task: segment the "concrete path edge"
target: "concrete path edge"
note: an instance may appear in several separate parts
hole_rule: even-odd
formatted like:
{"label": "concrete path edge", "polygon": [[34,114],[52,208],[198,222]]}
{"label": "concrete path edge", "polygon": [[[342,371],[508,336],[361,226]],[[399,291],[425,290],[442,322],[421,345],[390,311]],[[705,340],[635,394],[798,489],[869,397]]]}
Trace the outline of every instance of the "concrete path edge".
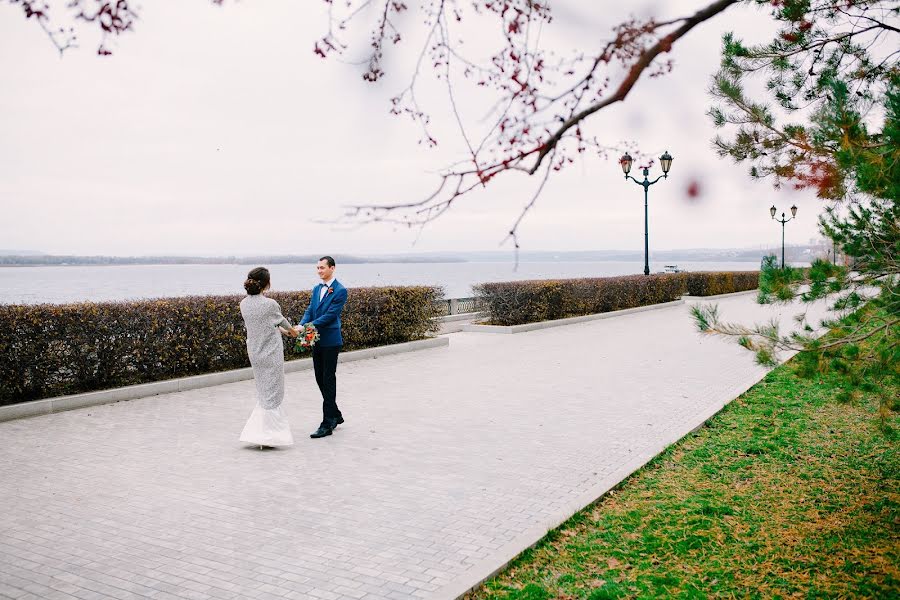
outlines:
{"label": "concrete path edge", "polygon": [[[0,422],[45,415],[75,409],[137,399],[162,394],[178,392],[247,380],[253,378],[252,368],[244,368],[162,381],[32,401],[0,407]],[[448,337],[436,337],[422,340],[364,349],[342,353],[339,357],[339,362],[349,362],[414,351],[449,346]],[[289,373],[312,369],[312,360],[308,358],[289,361],[285,363],[285,373]]]}
{"label": "concrete path edge", "polygon": [[434,320],[444,323],[449,323],[480,318],[487,316],[487,313],[480,311],[476,311],[477,312],[460,313],[453,315],[447,315],[438,317],[434,317]]}
{"label": "concrete path edge", "polygon": [[643,311],[660,309],[686,303],[705,302],[757,293],[756,289],[711,296],[694,296],[684,295],[681,299],[669,302],[607,312],[548,321],[538,322],[512,326],[504,326],[473,324],[462,325],[461,330],[468,332],[491,333],[512,334],[602,319],[615,317]]}
{"label": "concrete path edge", "polygon": [[620,316],[645,311],[661,309],[684,304],[684,299],[663,303],[588,315],[510,326],[468,324],[462,327],[462,331],[468,332],[489,333],[512,334],[537,330]]}
{"label": "concrete path edge", "polygon": [[754,290],[749,290],[711,296],[695,296],[685,295],[681,298],[686,302],[703,302],[712,300],[743,296],[758,293],[758,289],[752,289]]}

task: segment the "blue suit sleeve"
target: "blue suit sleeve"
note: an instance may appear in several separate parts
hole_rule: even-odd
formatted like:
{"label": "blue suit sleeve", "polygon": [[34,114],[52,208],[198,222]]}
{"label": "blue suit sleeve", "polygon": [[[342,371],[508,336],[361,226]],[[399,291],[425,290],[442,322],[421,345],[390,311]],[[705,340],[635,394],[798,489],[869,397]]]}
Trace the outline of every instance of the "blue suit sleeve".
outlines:
{"label": "blue suit sleeve", "polygon": [[335,296],[324,313],[311,323],[318,328],[329,325],[336,321],[340,314],[347,299],[348,295],[346,288],[335,291]]}
{"label": "blue suit sleeve", "polygon": [[311,319],[311,314],[312,296],[310,302],[299,324],[301,326],[307,324]]}

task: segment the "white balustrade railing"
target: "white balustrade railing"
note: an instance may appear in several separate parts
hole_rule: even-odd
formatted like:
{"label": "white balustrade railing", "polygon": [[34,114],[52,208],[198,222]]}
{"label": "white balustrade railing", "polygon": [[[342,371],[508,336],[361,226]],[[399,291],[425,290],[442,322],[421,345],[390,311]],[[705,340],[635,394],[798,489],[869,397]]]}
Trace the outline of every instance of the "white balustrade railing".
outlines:
{"label": "white balustrade railing", "polygon": [[465,298],[447,298],[442,300],[441,313],[442,316],[446,316],[478,312],[476,305],[476,297],[467,297]]}

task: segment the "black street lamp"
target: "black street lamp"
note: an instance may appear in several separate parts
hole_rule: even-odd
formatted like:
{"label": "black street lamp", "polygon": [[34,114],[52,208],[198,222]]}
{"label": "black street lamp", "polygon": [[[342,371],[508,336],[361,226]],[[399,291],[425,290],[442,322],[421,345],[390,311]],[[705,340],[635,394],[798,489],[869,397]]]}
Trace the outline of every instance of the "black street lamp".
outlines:
{"label": "black street lamp", "polygon": [[643,187],[645,196],[645,254],[644,275],[650,275],[648,255],[649,253],[648,230],[648,191],[649,187],[659,181],[659,179],[666,178],[672,164],[673,158],[667,151],[659,158],[663,174],[652,181],[648,181],[649,170],[648,166],[643,168],[643,172],[644,180],[640,181],[629,175],[633,162],[633,158],[627,153],[622,156],[619,161],[625,176],[626,180],[630,179],[639,185]]}
{"label": "black street lamp", "polygon": [[777,208],[773,205],[769,210],[772,219],[782,224],[782,261],[781,268],[785,269],[785,234],[784,232],[786,223],[792,220],[796,217],[797,209],[796,205],[792,205],[790,209],[793,217],[785,219],[785,214],[783,211],[780,219],[776,219]]}

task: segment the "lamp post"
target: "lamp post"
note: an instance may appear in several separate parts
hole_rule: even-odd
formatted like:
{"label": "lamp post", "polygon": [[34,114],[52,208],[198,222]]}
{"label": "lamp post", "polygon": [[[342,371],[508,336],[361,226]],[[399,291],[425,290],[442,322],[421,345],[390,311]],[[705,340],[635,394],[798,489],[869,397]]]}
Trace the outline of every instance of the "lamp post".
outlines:
{"label": "lamp post", "polygon": [[627,153],[620,158],[620,165],[624,173],[626,180],[630,179],[639,185],[643,187],[645,199],[645,248],[644,275],[650,275],[648,253],[649,255],[648,229],[648,188],[663,178],[666,178],[671,166],[673,158],[667,151],[659,158],[663,174],[652,181],[648,180],[649,170],[648,166],[643,168],[643,172],[644,180],[640,181],[629,175],[633,162],[633,158]]}
{"label": "lamp post", "polygon": [[777,208],[773,205],[769,210],[772,219],[782,224],[782,261],[781,268],[785,269],[785,224],[796,217],[797,209],[796,205],[792,205],[790,209],[792,216],[791,218],[785,218],[785,214],[783,211],[780,219],[776,219]]}

